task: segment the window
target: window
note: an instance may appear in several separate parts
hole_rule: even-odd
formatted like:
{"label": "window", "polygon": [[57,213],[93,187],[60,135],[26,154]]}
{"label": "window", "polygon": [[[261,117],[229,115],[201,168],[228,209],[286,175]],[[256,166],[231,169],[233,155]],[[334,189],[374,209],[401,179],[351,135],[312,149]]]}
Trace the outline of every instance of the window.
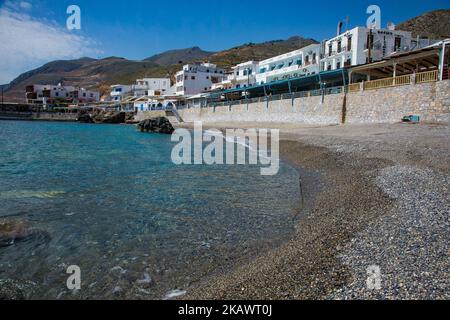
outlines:
{"label": "window", "polygon": [[298,59],[296,62],[297,65],[301,66],[302,64],[302,59]]}
{"label": "window", "polygon": [[337,62],[336,67],[336,69],[340,69],[341,67],[341,62],[339,62],[341,61]]}
{"label": "window", "polygon": [[350,51],[352,50],[352,36],[349,36],[348,39],[347,50]]}
{"label": "window", "polygon": [[333,70],[332,69],[332,65],[330,64],[328,64],[327,69],[329,71]]}
{"label": "window", "polygon": [[313,53],[313,57],[312,60],[313,58],[313,63],[317,62],[316,61],[316,53]]}
{"label": "window", "polygon": [[345,66],[351,66],[352,62],[352,59],[350,58],[348,58],[345,63]]}
{"label": "window", "polygon": [[308,64],[309,62],[309,55],[307,55],[305,59],[305,63]]}
{"label": "window", "polygon": [[195,76],[191,76],[191,80],[195,80],[197,78]]}
{"label": "window", "polygon": [[401,37],[395,37],[395,40],[394,51],[399,51],[397,50],[401,49],[401,39],[402,41]]}
{"label": "window", "polygon": [[84,91],[83,96],[84,97],[86,97],[86,93]]}
{"label": "window", "polygon": [[332,44],[330,43],[328,47],[328,54],[331,55],[332,55]]}
{"label": "window", "polygon": [[209,76],[206,76],[207,81],[209,78]]}
{"label": "window", "polygon": [[337,43],[337,51],[339,54],[342,50],[342,42],[340,39]]}
{"label": "window", "polygon": [[265,73],[267,69],[265,68],[261,68],[260,71],[260,73]]}
{"label": "window", "polygon": [[366,49],[369,49],[369,46],[372,50],[373,49],[374,41],[374,35],[369,33],[367,36],[367,40]]}
{"label": "window", "polygon": [[55,96],[58,97],[59,95],[58,91],[57,93],[56,91]]}

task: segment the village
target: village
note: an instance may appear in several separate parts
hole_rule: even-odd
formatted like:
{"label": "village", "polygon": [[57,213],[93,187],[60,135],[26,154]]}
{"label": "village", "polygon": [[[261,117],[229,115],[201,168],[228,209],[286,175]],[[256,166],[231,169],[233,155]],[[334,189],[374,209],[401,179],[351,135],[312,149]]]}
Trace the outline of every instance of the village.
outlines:
{"label": "village", "polygon": [[272,100],[294,99],[309,96],[321,96],[338,93],[343,91],[352,92],[438,81],[449,79],[450,48],[450,39],[439,41],[430,39],[414,38],[411,32],[396,30],[395,25],[389,23],[386,28],[379,28],[375,25],[368,27],[356,27],[350,30],[343,30],[343,23],[339,22],[335,37],[300,49],[261,61],[249,61],[240,63],[229,70],[225,70],[209,62],[188,63],[172,78],[151,78],[137,79],[135,84],[112,84],[109,96],[100,97],[99,92],[63,85],[29,85],[26,90],[27,103],[45,106],[63,105],[66,110],[81,108],[79,106],[138,113],[162,110],[174,111],[187,108],[224,106],[235,103],[249,103],[261,101],[261,99]]}

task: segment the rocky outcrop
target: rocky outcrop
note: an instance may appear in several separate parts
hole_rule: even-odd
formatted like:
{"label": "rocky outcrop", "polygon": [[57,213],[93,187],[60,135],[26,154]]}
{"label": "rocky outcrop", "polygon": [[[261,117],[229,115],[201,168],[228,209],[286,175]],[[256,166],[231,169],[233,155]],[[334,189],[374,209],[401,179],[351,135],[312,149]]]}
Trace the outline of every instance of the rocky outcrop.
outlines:
{"label": "rocky outcrop", "polygon": [[83,123],[94,123],[94,122],[90,114],[79,114],[77,120],[78,122]]}
{"label": "rocky outcrop", "polygon": [[36,244],[44,244],[48,243],[51,239],[50,235],[46,231],[30,228],[28,224],[23,221],[19,220],[0,220],[0,248],[14,245],[23,241],[31,241]]}
{"label": "rocky outcrop", "polygon": [[159,118],[154,118],[145,120],[140,122],[138,125],[138,131],[150,133],[148,132],[155,133],[168,134],[172,134],[175,130],[174,128],[168,119],[164,117],[157,117]]}
{"label": "rocky outcrop", "polygon": [[26,239],[32,235],[32,231],[28,227],[23,221],[13,221],[5,220],[0,222],[0,248],[8,246],[13,244],[16,242]]}
{"label": "rocky outcrop", "polygon": [[94,123],[115,124],[120,124],[125,123],[126,117],[126,113],[124,112],[116,112],[100,111],[100,112],[94,115],[93,118]]}
{"label": "rocky outcrop", "polygon": [[130,113],[122,112],[110,111],[100,110],[96,110],[90,113],[85,112],[81,112],[78,116],[78,121],[82,123],[110,124],[122,124],[129,120],[133,118],[134,114]]}

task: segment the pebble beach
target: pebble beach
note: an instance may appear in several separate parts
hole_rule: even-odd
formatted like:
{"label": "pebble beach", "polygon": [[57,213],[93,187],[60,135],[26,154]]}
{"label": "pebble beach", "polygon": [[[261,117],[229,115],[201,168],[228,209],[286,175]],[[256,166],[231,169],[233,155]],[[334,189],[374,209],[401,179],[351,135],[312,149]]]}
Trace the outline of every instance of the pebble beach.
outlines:
{"label": "pebble beach", "polygon": [[[244,261],[233,269],[223,270],[207,277],[192,287],[184,298],[191,299],[323,299],[344,300],[367,299],[449,299],[450,285],[448,247],[450,240],[449,227],[450,199],[449,188],[450,126],[440,124],[390,124],[357,126],[301,127],[290,125],[237,124],[222,123],[208,126],[219,128],[280,127],[282,136],[281,151],[282,157],[297,168],[309,173],[301,177],[303,187],[308,199],[299,219],[294,236],[277,248],[262,252],[253,259]],[[369,288],[367,284],[369,274],[367,269],[375,265],[379,270],[380,288]]]}

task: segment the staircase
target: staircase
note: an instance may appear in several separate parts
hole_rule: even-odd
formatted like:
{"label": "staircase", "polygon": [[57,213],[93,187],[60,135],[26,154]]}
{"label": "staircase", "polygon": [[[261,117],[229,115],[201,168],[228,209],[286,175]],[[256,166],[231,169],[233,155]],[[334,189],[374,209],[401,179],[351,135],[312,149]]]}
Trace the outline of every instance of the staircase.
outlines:
{"label": "staircase", "polygon": [[182,123],[184,122],[175,106],[174,106],[169,110],[165,110],[166,116],[170,122],[175,124],[178,123]]}

